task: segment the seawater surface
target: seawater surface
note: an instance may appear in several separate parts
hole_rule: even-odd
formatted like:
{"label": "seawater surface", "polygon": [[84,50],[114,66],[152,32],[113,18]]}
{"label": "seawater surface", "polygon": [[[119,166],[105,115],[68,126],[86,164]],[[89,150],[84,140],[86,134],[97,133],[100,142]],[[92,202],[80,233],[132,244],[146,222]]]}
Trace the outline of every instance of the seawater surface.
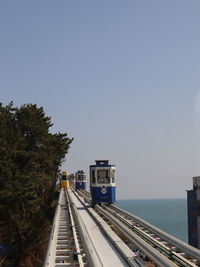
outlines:
{"label": "seawater surface", "polygon": [[142,200],[117,200],[116,205],[123,209],[124,209],[133,214],[143,219],[157,227],[185,242],[188,242],[187,231],[187,199],[146,199]]}

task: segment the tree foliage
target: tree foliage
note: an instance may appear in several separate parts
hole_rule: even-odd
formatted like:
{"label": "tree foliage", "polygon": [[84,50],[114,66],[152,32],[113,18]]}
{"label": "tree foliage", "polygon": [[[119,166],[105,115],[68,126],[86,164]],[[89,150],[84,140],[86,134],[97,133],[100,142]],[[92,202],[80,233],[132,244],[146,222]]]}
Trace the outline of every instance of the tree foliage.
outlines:
{"label": "tree foliage", "polygon": [[[51,118],[46,116],[42,107],[38,108],[35,104],[27,104],[20,107],[13,107],[13,102],[6,106],[0,105],[0,215],[0,238],[1,242],[12,247],[13,253],[15,260],[15,266],[19,265],[22,259],[31,245],[39,243],[39,235],[41,220],[47,220],[49,207],[51,206],[52,194],[56,179],[56,175],[73,139],[68,138],[66,133],[63,134],[59,133],[53,134],[48,131],[52,125]],[[46,219],[43,218],[46,214]]]}

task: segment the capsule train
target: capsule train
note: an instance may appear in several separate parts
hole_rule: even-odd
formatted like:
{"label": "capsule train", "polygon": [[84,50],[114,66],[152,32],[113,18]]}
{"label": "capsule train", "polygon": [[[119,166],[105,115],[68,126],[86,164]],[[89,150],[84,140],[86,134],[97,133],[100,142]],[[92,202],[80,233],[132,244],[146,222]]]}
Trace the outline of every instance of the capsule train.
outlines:
{"label": "capsule train", "polygon": [[86,175],[83,170],[78,170],[75,175],[75,188],[77,189],[81,189],[85,190],[86,188]]}
{"label": "capsule train", "polygon": [[[115,165],[111,165],[108,160],[96,160],[95,162],[96,164],[90,166],[90,186],[91,204],[92,208],[97,204],[102,204],[100,203],[109,204],[113,204],[116,200],[116,194],[115,171]],[[77,190],[86,190],[86,175],[83,170],[79,170],[74,174],[72,173],[70,174],[65,171],[61,171],[60,184],[60,188],[67,188],[71,187]]]}
{"label": "capsule train", "polygon": [[61,173],[60,182],[60,188],[69,188],[69,184],[68,173],[66,171],[62,171]]}
{"label": "capsule train", "polygon": [[90,190],[92,201],[92,206],[96,205],[97,204],[104,203],[111,204],[115,202],[116,198],[116,194],[115,173],[115,165],[110,165],[108,160],[96,160],[96,165],[91,165],[90,168]]}

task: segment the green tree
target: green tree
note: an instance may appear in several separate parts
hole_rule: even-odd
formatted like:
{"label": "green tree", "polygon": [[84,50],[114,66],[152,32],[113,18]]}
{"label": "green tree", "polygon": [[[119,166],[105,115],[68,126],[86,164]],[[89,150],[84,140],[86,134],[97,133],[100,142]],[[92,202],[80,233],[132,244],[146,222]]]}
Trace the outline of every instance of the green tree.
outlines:
{"label": "green tree", "polygon": [[[13,257],[15,260],[15,266],[22,264],[24,258],[30,254],[30,249],[34,255],[34,243],[36,246],[41,238],[40,224],[48,225],[49,219],[49,211],[53,197],[53,189],[55,184],[57,172],[69,149],[70,145],[73,140],[68,137],[66,133],[53,134],[48,131],[52,125],[51,118],[46,116],[42,107],[38,108],[37,105],[27,104],[17,108],[11,103],[7,106],[0,105],[0,212],[1,216],[0,223],[0,240],[6,244],[11,246],[13,250]],[[40,222],[37,221],[40,217]]]}

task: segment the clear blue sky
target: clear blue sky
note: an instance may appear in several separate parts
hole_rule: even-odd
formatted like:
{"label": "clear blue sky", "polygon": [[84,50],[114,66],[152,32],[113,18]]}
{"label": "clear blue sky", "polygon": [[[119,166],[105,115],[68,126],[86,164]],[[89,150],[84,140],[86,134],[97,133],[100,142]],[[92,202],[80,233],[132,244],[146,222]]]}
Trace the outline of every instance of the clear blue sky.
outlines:
{"label": "clear blue sky", "polygon": [[34,103],[44,107],[47,115],[52,117],[53,125],[52,132],[66,132],[75,139],[64,164],[63,169],[74,172],[78,169],[83,169],[88,173],[89,165],[97,159],[110,159],[117,168],[117,198],[159,198],[186,197],[186,189],[192,188],[192,176],[200,174],[200,129],[199,125],[200,103],[200,0],[139,0],[121,0],[83,1],[69,0],[19,1],[0,1],[0,83],[1,101],[6,104],[13,100],[16,106],[26,103]]}

